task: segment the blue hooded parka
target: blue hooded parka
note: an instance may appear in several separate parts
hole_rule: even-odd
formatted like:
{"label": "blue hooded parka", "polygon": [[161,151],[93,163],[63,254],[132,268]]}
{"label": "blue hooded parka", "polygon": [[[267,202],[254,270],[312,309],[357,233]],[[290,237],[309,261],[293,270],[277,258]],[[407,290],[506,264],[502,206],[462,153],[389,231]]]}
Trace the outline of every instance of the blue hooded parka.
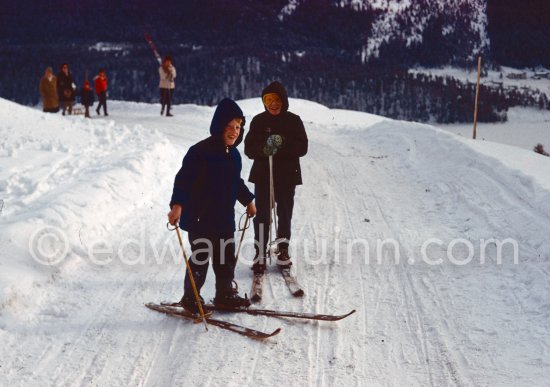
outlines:
{"label": "blue hooded parka", "polygon": [[[244,114],[238,105],[233,100],[225,98],[218,104],[210,126],[210,136],[189,148],[183,160],[181,168],[176,176],[170,206],[180,204],[183,208],[180,220],[180,227],[188,232],[205,236],[218,236],[223,237],[232,236],[235,230],[235,217],[234,208],[237,200],[245,206],[253,200],[254,196],[249,190],[240,175],[242,167],[242,158],[236,147],[242,142],[244,134]],[[240,134],[233,146],[226,146],[223,140],[223,132],[226,125],[235,118],[242,118]]]}

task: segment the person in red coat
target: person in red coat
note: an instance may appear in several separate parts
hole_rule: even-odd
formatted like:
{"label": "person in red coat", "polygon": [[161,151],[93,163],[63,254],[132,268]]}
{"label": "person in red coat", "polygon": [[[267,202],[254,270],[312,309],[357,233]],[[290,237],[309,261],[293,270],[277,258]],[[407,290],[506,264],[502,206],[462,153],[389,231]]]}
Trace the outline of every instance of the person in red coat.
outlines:
{"label": "person in red coat", "polygon": [[98,97],[99,104],[96,109],[97,114],[100,115],[100,108],[103,107],[104,115],[108,117],[107,108],[107,95],[108,79],[105,74],[105,69],[100,69],[97,76],[94,79],[95,90]]}

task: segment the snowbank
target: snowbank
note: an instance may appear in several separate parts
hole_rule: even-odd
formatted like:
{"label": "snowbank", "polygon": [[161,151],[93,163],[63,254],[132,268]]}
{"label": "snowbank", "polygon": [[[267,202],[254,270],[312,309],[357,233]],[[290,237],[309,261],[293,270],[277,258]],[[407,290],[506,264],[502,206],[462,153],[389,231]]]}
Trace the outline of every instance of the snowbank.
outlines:
{"label": "snowbank", "polygon": [[157,194],[166,197],[167,192],[158,190],[164,177],[158,171],[175,168],[167,162],[170,158],[179,159],[179,154],[161,133],[136,124],[131,127],[118,125],[110,119],[87,120],[80,116],[65,117],[43,113],[0,99],[0,112],[3,118],[0,128],[0,135],[4,140],[0,147],[0,197],[3,201],[3,209],[0,215],[0,309],[21,299],[36,287],[80,266],[90,247],[86,242],[107,237],[121,227],[121,222],[148,204]]}

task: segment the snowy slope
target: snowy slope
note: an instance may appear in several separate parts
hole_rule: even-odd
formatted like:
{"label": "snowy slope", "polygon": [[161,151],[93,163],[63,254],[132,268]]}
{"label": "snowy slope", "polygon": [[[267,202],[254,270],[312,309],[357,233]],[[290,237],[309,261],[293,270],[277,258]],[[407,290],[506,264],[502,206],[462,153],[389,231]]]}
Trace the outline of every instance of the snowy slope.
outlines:
{"label": "snowy slope", "polygon": [[[307,293],[303,299],[291,299],[276,271],[268,275],[262,307],[323,312],[342,312],[357,308],[358,313],[338,323],[303,322],[241,315],[224,316],[236,322],[268,331],[282,326],[282,334],[266,342],[258,342],[212,327],[207,334],[202,325],[168,318],[142,307],[144,302],[179,299],[183,273],[176,237],[165,229],[167,207],[173,180],[187,147],[204,137],[214,108],[188,105],[176,106],[174,119],[159,118],[157,105],[112,102],[110,119],[51,116],[1,100],[0,197],[4,202],[0,220],[0,385],[39,386],[43,385],[156,386],[181,385],[415,385],[545,385],[550,377],[550,302],[550,241],[550,188],[546,180],[550,159],[519,148],[499,154],[492,143],[468,140],[429,126],[390,120],[368,114],[330,109],[314,103],[292,99],[289,106],[303,118],[310,138],[310,150],[302,162],[305,184],[297,190],[293,242],[294,268]],[[252,234],[248,233],[236,279],[245,293],[249,287]],[[31,247],[43,246],[45,256],[67,249],[62,261],[53,267],[33,260],[29,241],[38,230]],[[262,108],[259,99],[240,101],[248,120]],[[214,295],[212,272],[202,293],[208,299]],[[498,245],[509,237],[517,242],[517,259],[511,242],[498,251]],[[63,239],[43,235],[54,228]],[[387,241],[378,252],[376,242]],[[245,175],[251,164],[245,160]]]}

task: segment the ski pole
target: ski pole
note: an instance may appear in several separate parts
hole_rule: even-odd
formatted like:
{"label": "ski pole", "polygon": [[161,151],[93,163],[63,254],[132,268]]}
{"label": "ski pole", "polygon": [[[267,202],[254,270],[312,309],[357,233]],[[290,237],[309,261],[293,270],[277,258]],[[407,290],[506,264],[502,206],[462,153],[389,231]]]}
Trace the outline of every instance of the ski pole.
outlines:
{"label": "ski pole", "polygon": [[249,217],[247,213],[246,215],[245,223],[244,225],[241,236],[240,240],[235,257],[236,257],[237,261],[238,259],[241,247],[244,237],[247,227],[248,229]]}
{"label": "ski pole", "polygon": [[271,258],[271,254],[270,243],[272,239],[272,224],[273,220],[272,216],[273,216],[272,210],[273,200],[273,178],[272,174],[273,170],[272,171],[273,162],[271,154],[268,158],[269,164],[269,174],[270,172],[269,179],[270,188],[269,195],[269,223],[268,228],[269,226],[268,237],[268,242],[265,253],[265,258]]}
{"label": "ski pole", "polygon": [[187,270],[189,274],[190,281],[192,286],[199,310],[202,320],[203,320],[206,331],[208,331],[208,327],[205,314],[201,303],[199,294],[196,285],[193,274],[186,255],[185,250],[183,246],[183,242],[179,230],[179,228],[176,224],[176,228],[175,228],[179,242],[183,255]]}
{"label": "ski pole", "polygon": [[144,33],[145,40],[146,40],[150,47],[153,52],[153,53],[159,64],[163,63],[162,62],[162,60],[153,42],[151,37],[148,33]]}
{"label": "ski pole", "polygon": [[273,222],[275,227],[275,231],[277,234],[278,229],[277,218],[276,205],[274,188],[273,167],[273,163],[272,156],[270,156],[270,177],[271,193],[272,201],[271,205],[273,213]]}
{"label": "ski pole", "polygon": [[273,227],[275,225],[275,234],[278,228],[277,223],[277,219],[276,208],[274,187],[273,170],[273,157],[271,154],[269,157],[270,187],[270,208],[269,231],[269,239],[270,243],[269,243],[267,248],[266,255],[268,255],[271,261],[271,250],[270,246],[274,236]]}

